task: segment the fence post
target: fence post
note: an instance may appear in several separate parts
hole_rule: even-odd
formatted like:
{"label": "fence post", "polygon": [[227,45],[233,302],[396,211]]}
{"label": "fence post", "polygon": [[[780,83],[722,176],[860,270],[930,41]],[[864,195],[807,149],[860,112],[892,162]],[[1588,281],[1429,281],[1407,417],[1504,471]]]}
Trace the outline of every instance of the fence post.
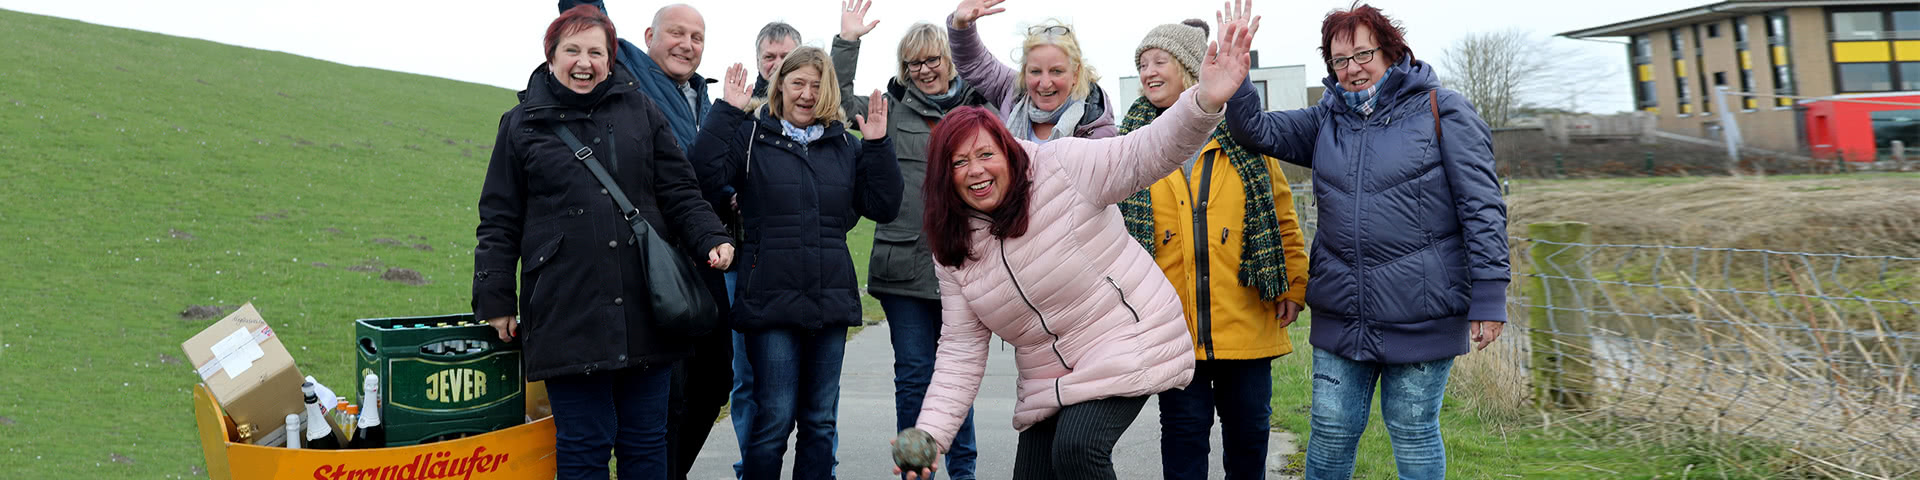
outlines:
{"label": "fence post", "polygon": [[1529,248],[1534,277],[1526,286],[1535,306],[1530,308],[1528,330],[1530,334],[1532,376],[1536,403],[1541,406],[1578,410],[1591,409],[1593,388],[1592,338],[1585,302],[1592,297],[1592,283],[1567,280],[1592,278],[1583,260],[1588,251],[1591,238],[1589,224],[1577,222],[1540,222],[1527,225],[1528,234],[1534,239],[1553,243],[1536,243]]}
{"label": "fence post", "polygon": [[1905,171],[1907,167],[1906,163],[1907,159],[1905,151],[1905,143],[1901,140],[1892,140],[1891,145],[1892,153],[1895,160],[1895,167],[1896,171]]}

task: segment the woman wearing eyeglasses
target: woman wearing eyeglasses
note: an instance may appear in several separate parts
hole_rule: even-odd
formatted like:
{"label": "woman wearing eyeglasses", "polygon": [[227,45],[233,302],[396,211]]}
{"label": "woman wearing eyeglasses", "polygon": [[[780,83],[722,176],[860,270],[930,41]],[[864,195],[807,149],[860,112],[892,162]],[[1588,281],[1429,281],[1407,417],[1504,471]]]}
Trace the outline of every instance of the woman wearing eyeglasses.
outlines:
{"label": "woman wearing eyeglasses", "polygon": [[[906,186],[898,218],[877,225],[869,266],[868,292],[882,304],[893,348],[897,430],[915,426],[933,374],[935,353],[941,332],[940,297],[930,246],[922,238],[923,182],[927,172],[928,143],[932,129],[951,110],[964,106],[995,108],[987,98],[957,74],[945,30],[929,22],[911,25],[897,47],[897,75],[887,84],[885,95],[892,109],[887,127]],[[865,111],[869,99],[852,94],[862,36],[870,32],[877,23],[864,20],[872,1],[848,0],[841,8],[841,33],[832,42],[833,59],[845,110]],[[970,412],[957,431],[946,458],[949,479],[968,480],[973,479],[977,454]]]}
{"label": "woman wearing eyeglasses", "polygon": [[1021,67],[1018,71],[1003,65],[988,52],[974,28],[974,20],[1006,11],[994,7],[1006,0],[963,0],[948,20],[948,34],[959,75],[997,105],[1005,126],[1018,139],[1041,143],[1064,137],[1103,138],[1117,135],[1114,116],[1105,94],[1096,83],[1098,76],[1092,66],[1086,65],[1071,27],[1052,19],[1030,28],[1022,47]]}
{"label": "woman wearing eyeglasses", "polygon": [[1318,105],[1298,110],[1262,113],[1256,92],[1244,83],[1229,104],[1225,121],[1234,141],[1256,152],[1312,168],[1319,218],[1305,297],[1311,312],[1310,342],[1314,351],[1310,438],[1305,461],[1306,478],[1349,478],[1358,441],[1368,421],[1375,383],[1401,479],[1444,479],[1446,458],[1437,419],[1453,358],[1496,341],[1505,322],[1505,290],[1509,280],[1506,209],[1498,191],[1489,128],[1460,93],[1441,88],[1434,69],[1414,57],[1399,27],[1377,9],[1365,4],[1328,14],[1323,23],[1321,53],[1328,67],[1327,92]]}

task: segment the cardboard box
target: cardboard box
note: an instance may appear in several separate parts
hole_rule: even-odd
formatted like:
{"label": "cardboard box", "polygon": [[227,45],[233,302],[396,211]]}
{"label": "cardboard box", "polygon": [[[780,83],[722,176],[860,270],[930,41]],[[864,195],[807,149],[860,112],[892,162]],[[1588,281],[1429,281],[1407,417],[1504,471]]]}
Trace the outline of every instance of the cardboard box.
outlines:
{"label": "cardboard box", "polygon": [[291,356],[256,309],[249,303],[184,342],[181,347],[209,392],[240,430],[254,432],[248,442],[258,444],[284,443],[285,418],[288,414],[303,413],[304,403],[301,387],[304,379]]}

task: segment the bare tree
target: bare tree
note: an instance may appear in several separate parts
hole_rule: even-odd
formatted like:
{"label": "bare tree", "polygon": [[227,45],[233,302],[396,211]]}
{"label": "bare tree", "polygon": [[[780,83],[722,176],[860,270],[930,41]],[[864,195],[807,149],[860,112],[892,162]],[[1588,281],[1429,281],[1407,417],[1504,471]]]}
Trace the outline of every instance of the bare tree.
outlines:
{"label": "bare tree", "polygon": [[1457,40],[1446,52],[1441,64],[1445,85],[1466,95],[1486,121],[1493,127],[1509,126],[1522,109],[1539,108],[1579,111],[1582,100],[1604,91],[1618,71],[1612,62],[1598,61],[1574,49],[1556,48],[1547,39],[1539,38],[1526,30],[1510,29],[1501,31],[1471,33]]}

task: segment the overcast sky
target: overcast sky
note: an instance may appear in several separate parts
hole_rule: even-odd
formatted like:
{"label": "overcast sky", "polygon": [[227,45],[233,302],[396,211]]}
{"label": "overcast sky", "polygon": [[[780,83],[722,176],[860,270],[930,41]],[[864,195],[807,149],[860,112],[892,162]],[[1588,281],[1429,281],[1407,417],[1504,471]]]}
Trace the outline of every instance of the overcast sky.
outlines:
{"label": "overcast sky", "polygon": [[[0,0],[1,8],[295,54],[346,64],[423,74],[520,90],[530,69],[542,61],[541,35],[557,13],[556,1],[452,0],[267,0],[263,1],[149,0],[46,1]],[[1703,1],[1639,0],[1581,1],[1500,0],[1480,1],[1376,0],[1369,2],[1404,24],[1416,57],[1438,64],[1450,43],[1467,33],[1515,28],[1529,30],[1543,38],[1559,32],[1617,22],[1707,3]],[[1025,26],[1052,17],[1074,24],[1090,64],[1098,68],[1103,88],[1115,93],[1119,77],[1133,76],[1133,50],[1152,26],[1194,17],[1212,22],[1219,3],[1200,1],[1077,0],[1011,0],[1001,5],[1009,11],[982,19],[978,27],[990,50],[1005,62],[1015,51]],[[838,32],[839,0],[691,1],[706,17],[708,42],[700,74],[718,78],[732,62],[752,64],[754,34],[767,21],[784,20],[798,27],[810,45],[823,46]],[[1255,44],[1264,66],[1318,64],[1318,24],[1327,11],[1349,5],[1346,1],[1256,1],[1254,10],[1265,18]],[[867,38],[856,86],[862,92],[882,86],[894,73],[892,62],[899,37],[914,21],[942,22],[958,2],[879,0],[868,17],[881,23]],[[1582,101],[1581,110],[1609,112],[1631,109],[1624,46],[1554,38],[1554,45],[1580,52],[1596,64],[1619,72],[1604,84],[1605,92]],[[644,47],[642,34],[662,1],[607,0],[608,10],[622,37]],[[1309,82],[1317,85],[1324,67],[1309,68]],[[1116,109],[1132,100],[1115,99]]]}

